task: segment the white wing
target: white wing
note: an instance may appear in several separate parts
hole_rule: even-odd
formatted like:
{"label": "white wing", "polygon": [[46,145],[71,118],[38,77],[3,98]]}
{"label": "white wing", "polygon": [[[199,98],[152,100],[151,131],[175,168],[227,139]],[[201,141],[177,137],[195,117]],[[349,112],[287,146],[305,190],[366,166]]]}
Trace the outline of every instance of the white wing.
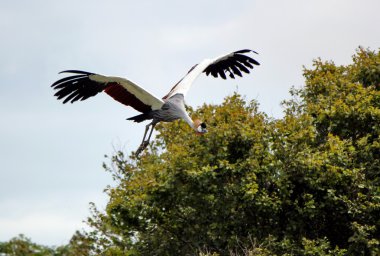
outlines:
{"label": "white wing", "polygon": [[254,65],[260,65],[257,61],[250,57],[245,54],[252,52],[255,53],[257,52],[250,50],[246,49],[244,50],[237,51],[211,59],[206,59],[191,68],[188,72],[170,91],[163,99],[167,99],[176,94],[182,94],[185,96],[195,79],[203,72],[207,75],[211,74],[215,77],[218,77],[218,75],[224,79],[227,79],[226,73],[230,78],[234,79],[236,75],[242,77],[242,72],[246,73],[250,73],[248,69],[253,69]]}
{"label": "white wing", "polygon": [[73,73],[78,75],[69,76],[59,80],[52,84],[52,87],[59,91],[54,95],[59,99],[64,99],[62,103],[70,102],[72,103],[79,100],[84,100],[90,97],[94,96],[103,91],[119,102],[125,105],[130,106],[139,111],[144,113],[153,110],[160,109],[164,103],[164,101],[150,93],[128,79],[117,77],[112,77],[100,75],[83,71],[73,70],[67,70],[60,73]]}
{"label": "white wing", "polygon": [[[105,92],[115,99],[126,105],[130,105],[128,100],[124,101],[122,99],[125,95],[119,95],[127,92],[133,95],[140,101],[144,104],[151,106],[152,110],[156,110],[161,108],[164,103],[164,101],[131,81],[127,79],[118,77],[111,77],[98,75],[94,75],[89,78],[92,80],[99,83],[110,84],[118,84],[121,90],[121,86],[125,90],[124,92],[118,89],[114,86],[105,89]],[[117,92],[112,92],[113,90],[117,90]]]}

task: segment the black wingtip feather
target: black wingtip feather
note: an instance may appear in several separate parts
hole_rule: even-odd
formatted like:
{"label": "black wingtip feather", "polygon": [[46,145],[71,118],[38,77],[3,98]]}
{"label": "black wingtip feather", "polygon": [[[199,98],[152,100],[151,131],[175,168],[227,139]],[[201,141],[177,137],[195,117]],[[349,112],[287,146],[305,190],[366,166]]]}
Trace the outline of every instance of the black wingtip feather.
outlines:
{"label": "black wingtip feather", "polygon": [[233,53],[245,53],[252,52],[256,54],[257,54],[259,53],[253,50],[248,49],[244,49],[242,50],[236,51]]}
{"label": "black wingtip feather", "polygon": [[59,100],[63,100],[63,104],[70,102],[72,103],[79,100],[84,100],[90,97],[94,96],[105,89],[107,85],[99,83],[93,81],[88,77],[93,74],[89,72],[76,70],[66,70],[59,73],[71,73],[79,75],[74,75],[63,78],[55,82],[50,86],[57,91],[54,95]]}
{"label": "black wingtip feather", "polygon": [[254,59],[249,57],[247,58],[248,62],[250,62],[252,64],[256,65],[260,65],[260,63]]}
{"label": "black wingtip feather", "polygon": [[59,72],[59,74],[64,73],[70,73],[79,74],[88,75],[92,75],[95,73],[85,72],[87,71],[75,70],[66,70]]}
{"label": "black wingtip feather", "polygon": [[53,87],[56,89],[60,88],[60,85],[71,80],[83,78],[88,77],[85,75],[73,75],[75,76],[71,76],[63,78],[55,82],[50,86]]}
{"label": "black wingtip feather", "polygon": [[219,73],[220,77],[224,79],[225,81],[226,77],[226,74],[225,76],[224,70],[220,70],[218,73]]}
{"label": "black wingtip feather", "polygon": [[244,49],[242,50],[236,51],[233,53],[247,53],[253,51],[249,49]]}
{"label": "black wingtip feather", "polygon": [[216,77],[220,77],[224,79],[228,76],[233,79],[237,76],[243,77],[243,73],[250,73],[250,69],[254,69],[254,65],[260,65],[260,63],[254,59],[247,55],[251,52],[257,54],[257,52],[249,49],[241,49],[243,50],[236,51],[231,54],[222,57],[218,60],[212,64],[207,67],[203,72],[207,75],[211,74],[212,76]]}

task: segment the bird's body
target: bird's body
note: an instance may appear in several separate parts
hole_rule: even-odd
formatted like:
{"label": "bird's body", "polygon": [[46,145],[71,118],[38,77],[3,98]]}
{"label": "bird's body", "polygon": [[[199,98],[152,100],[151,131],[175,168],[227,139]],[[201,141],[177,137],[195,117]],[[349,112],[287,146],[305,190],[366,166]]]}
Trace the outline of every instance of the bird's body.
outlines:
{"label": "bird's body", "polygon": [[185,107],[184,100],[184,96],[181,94],[176,94],[171,97],[167,99],[160,109],[150,111],[127,119],[128,120],[132,120],[136,122],[140,122],[151,119],[154,120],[151,122],[157,123],[161,121],[166,122],[171,122],[178,119],[185,119],[190,118],[187,113]]}
{"label": "bird's body", "polygon": [[[250,50],[241,50],[212,59],[206,59],[191,68],[187,74],[161,99],[155,96],[131,81],[125,78],[105,76],[83,71],[73,70],[62,71],[65,73],[71,73],[76,74],[59,80],[52,84],[52,88],[59,90],[55,95],[58,99],[64,99],[62,103],[70,102],[72,103],[79,100],[84,100],[97,94],[103,91],[109,95],[114,99],[125,105],[130,106],[142,113],[127,119],[137,122],[142,122],[146,120],[152,120],[146,127],[142,143],[136,153],[137,156],[148,144],[154,128],[158,122],[171,122],[178,119],[182,119],[186,121],[192,129],[201,134],[207,132],[206,125],[199,120],[192,120],[185,108],[184,97],[194,81],[201,73],[211,74],[215,77],[219,76],[226,80],[227,71],[230,78],[237,76],[242,76],[242,72],[249,73],[249,69],[253,69],[253,65],[260,65],[257,61],[245,55],[246,53],[255,52]],[[147,140],[145,138],[148,132],[150,127],[151,130]]]}

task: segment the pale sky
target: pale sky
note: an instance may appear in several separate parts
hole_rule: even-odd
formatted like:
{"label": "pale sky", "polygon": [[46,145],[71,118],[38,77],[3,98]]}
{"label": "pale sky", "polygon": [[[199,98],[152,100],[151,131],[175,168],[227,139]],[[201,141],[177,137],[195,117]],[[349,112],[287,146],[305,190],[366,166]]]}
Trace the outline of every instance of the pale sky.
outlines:
{"label": "pale sky", "polygon": [[0,164],[0,241],[6,241],[20,233],[32,238],[34,242],[50,245],[60,245],[68,242],[74,231],[85,227],[84,221],[89,214],[89,202],[94,202],[103,210],[108,199],[102,190],[113,182],[109,174],[103,171],[104,154],[111,155],[115,149],[122,149],[128,153],[136,149],[142,137],[145,124],[136,124],[124,119],[137,114],[135,110],[123,106],[106,95],[99,95],[84,102],[64,105],[55,99],[50,85],[62,76],[58,72],[67,69],[79,69],[102,74],[126,77],[158,96],[162,96],[195,64],[205,58],[210,58],[233,51],[248,48],[260,53],[255,57],[262,65],[243,78],[225,81],[203,76],[196,81],[187,96],[186,102],[193,107],[206,103],[221,103],[224,97],[237,90],[249,100],[256,99],[260,104],[260,110],[277,119],[282,116],[281,101],[288,98],[291,86],[301,87],[304,83],[301,66],[311,67],[312,60],[319,57],[326,60],[332,60],[337,64],[348,64],[359,45],[377,50],[380,45],[380,0],[275,0],[227,1],[223,0],[207,1],[202,0],[184,1],[132,1],[128,0],[96,1],[1,0],[0,5]]}

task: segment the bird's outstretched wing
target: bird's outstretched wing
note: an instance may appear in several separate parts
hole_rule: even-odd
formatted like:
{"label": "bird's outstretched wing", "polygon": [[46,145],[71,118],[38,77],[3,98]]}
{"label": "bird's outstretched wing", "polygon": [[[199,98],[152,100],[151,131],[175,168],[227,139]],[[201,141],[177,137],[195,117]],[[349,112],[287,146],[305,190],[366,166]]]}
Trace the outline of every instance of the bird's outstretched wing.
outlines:
{"label": "bird's outstretched wing", "polygon": [[256,60],[246,55],[249,53],[258,53],[247,49],[237,51],[212,59],[206,59],[192,67],[184,77],[172,88],[168,94],[163,97],[163,99],[167,99],[174,95],[179,93],[185,95],[194,81],[202,72],[207,75],[211,74],[214,78],[220,76],[225,80],[228,76],[233,79],[237,76],[242,77],[243,73],[250,73],[249,69],[253,69],[255,65],[261,65]]}
{"label": "bird's outstretched wing", "polygon": [[83,71],[75,70],[66,70],[59,73],[69,73],[76,74],[61,79],[50,85],[57,91],[54,96],[59,100],[63,99],[63,103],[71,102],[72,103],[79,100],[84,100],[97,94],[103,91],[105,92],[117,101],[125,105],[130,106],[139,111],[144,113],[161,108],[164,103],[164,101],[156,97],[139,86],[127,79],[118,77],[105,76]]}

